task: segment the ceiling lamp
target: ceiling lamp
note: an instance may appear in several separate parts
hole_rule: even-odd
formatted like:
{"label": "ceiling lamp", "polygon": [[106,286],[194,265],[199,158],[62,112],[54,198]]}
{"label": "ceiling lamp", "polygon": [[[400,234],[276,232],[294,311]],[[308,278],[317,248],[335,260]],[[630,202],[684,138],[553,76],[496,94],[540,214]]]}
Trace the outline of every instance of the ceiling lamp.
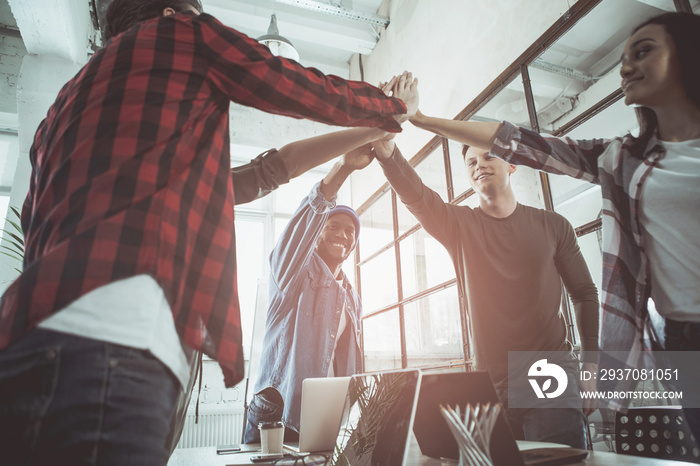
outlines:
{"label": "ceiling lamp", "polygon": [[273,12],[267,34],[262,36],[257,39],[260,43],[268,47],[273,55],[280,56],[282,57],[299,61],[299,54],[290,41],[284,37],[280,35],[277,25],[276,15]]}

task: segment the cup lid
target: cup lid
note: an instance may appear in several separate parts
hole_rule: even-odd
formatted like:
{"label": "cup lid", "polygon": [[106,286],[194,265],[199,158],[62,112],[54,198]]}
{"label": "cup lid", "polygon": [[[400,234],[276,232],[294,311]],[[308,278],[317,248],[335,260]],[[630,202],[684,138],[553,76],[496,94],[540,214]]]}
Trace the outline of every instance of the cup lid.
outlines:
{"label": "cup lid", "polygon": [[281,421],[277,421],[275,422],[260,422],[258,425],[259,429],[263,430],[264,429],[272,429],[276,428],[283,427],[283,423]]}

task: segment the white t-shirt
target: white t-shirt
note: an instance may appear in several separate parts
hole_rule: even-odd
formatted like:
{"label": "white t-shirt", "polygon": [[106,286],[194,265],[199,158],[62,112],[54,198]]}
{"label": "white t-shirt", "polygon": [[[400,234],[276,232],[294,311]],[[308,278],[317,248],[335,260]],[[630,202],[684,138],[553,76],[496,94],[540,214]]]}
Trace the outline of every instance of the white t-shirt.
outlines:
{"label": "white t-shirt", "polygon": [[187,387],[190,375],[190,359],[195,352],[182,343],[176,331],[171,310],[162,289],[151,275],[144,274],[117,281],[100,287],[82,296],[68,306],[52,315],[38,324],[40,328],[140,349],[148,350],[170,370],[178,379],[183,390]]}
{"label": "white t-shirt", "polygon": [[651,295],[659,314],[674,320],[700,323],[700,139],[676,143],[663,142],[667,152],[666,157],[652,170],[644,185],[641,201],[640,218],[643,229],[645,249],[649,258],[651,267]]}
{"label": "white t-shirt", "polygon": [[[341,311],[338,330],[335,334],[335,340],[333,353],[331,359],[331,363],[329,368],[328,377],[334,377],[334,366],[333,362],[335,358],[335,352],[337,348],[338,342],[347,324],[346,312],[347,306],[347,302],[343,300],[343,307]],[[341,288],[344,289],[343,279],[336,279],[336,281]],[[346,301],[347,299],[347,292],[346,294]]]}

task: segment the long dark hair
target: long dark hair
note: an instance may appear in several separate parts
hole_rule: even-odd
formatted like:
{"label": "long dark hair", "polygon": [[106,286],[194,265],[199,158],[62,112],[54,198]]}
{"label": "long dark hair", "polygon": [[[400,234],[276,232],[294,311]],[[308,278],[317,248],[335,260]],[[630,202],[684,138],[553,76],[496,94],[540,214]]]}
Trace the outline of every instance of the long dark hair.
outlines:
{"label": "long dark hair", "polygon": [[106,24],[104,30],[104,38],[107,40],[129,29],[139,23],[162,15],[163,10],[169,7],[178,12],[182,11],[188,6],[194,7],[197,11],[202,12],[202,5],[200,0],[113,0],[108,7],[106,14]]}
{"label": "long dark hair", "polygon": [[[700,17],[691,13],[666,13],[652,18],[637,27],[633,33],[650,24],[661,24],[673,40],[680,69],[682,86],[690,100],[696,107],[700,108]],[[656,131],[658,126],[658,121],[655,113],[652,109],[645,107],[639,107],[635,109],[640,128],[640,134],[632,146],[632,153],[638,157],[642,157],[649,141]]]}

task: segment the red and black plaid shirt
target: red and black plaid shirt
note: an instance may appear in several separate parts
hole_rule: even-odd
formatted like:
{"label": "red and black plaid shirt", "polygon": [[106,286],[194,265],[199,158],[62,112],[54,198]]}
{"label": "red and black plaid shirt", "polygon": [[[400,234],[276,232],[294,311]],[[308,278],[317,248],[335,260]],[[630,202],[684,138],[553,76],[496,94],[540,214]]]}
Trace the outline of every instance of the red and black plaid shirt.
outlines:
{"label": "red and black plaid shirt", "polygon": [[148,21],[113,39],[63,88],[37,131],[30,155],[33,171],[22,218],[26,244],[24,272],[7,290],[0,303],[0,349],[5,347],[32,329],[40,321],[97,287],[138,274],[152,274],[163,288],[173,312],[176,328],[187,344],[220,361],[228,387],[243,377],[240,319],[236,280],[233,193],[230,171],[228,110],[230,100],[273,113],[345,126],[379,126],[396,132],[400,128],[391,115],[406,112],[402,102],[365,83],[349,82],[271,55],[267,49],[243,34],[226,27],[209,15],[180,14]]}

